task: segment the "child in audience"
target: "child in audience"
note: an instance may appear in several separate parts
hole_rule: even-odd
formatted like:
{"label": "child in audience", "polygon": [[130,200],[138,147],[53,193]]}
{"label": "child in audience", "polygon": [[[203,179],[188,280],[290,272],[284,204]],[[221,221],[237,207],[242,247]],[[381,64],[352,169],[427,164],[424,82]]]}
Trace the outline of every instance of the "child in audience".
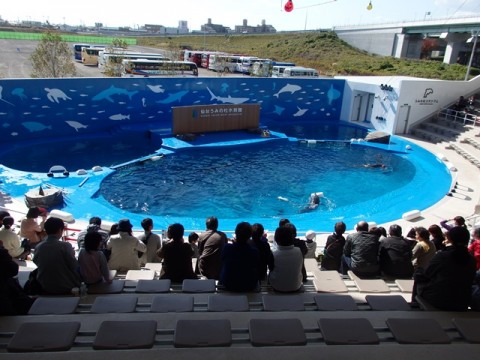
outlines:
{"label": "child in audience", "polygon": [[96,232],[88,232],[85,236],[84,248],[81,248],[78,257],[80,275],[83,281],[88,285],[104,282],[111,282],[107,261],[103,252],[99,250],[100,245],[102,241],[102,237],[100,233]]}
{"label": "child in audience", "polygon": [[188,237],[188,241],[193,251],[193,258],[198,258],[199,254],[199,251],[197,243],[199,238],[199,237],[198,233],[194,232],[191,232]]}

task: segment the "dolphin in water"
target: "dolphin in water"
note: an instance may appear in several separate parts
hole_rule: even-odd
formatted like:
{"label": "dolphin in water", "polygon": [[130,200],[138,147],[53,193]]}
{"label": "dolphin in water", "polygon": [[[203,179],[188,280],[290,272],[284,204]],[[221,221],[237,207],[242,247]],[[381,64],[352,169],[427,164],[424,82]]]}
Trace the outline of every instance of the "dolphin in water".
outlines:
{"label": "dolphin in water", "polygon": [[48,126],[38,122],[25,122],[21,123],[21,125],[31,132],[35,132],[42,131],[46,129],[52,129],[52,127],[50,126]]}
{"label": "dolphin in water", "polygon": [[273,96],[277,97],[278,99],[280,94],[288,92],[291,94],[295,93],[297,91],[301,90],[301,87],[297,85],[288,84],[283,87],[275,94]]}
{"label": "dolphin in water", "polygon": [[164,104],[168,104],[178,101],[180,102],[183,96],[184,96],[189,92],[187,91],[181,91],[171,94],[166,98],[162,100],[156,101],[156,103]]}
{"label": "dolphin in water", "polygon": [[341,94],[340,91],[336,90],[333,86],[333,83],[330,87],[330,88],[327,93],[327,97],[328,99],[329,105],[331,105],[333,101],[339,98]]}
{"label": "dolphin in water", "polygon": [[85,128],[89,127],[88,126],[76,121],[65,121],[67,124],[73,128],[78,132],[78,129]]}
{"label": "dolphin in water", "polygon": [[112,96],[117,95],[127,95],[131,101],[133,95],[134,95],[138,93],[138,91],[129,91],[125,89],[121,88],[118,88],[112,85],[107,89],[102,91],[93,97],[92,100],[97,101],[106,100],[110,102],[114,102]]}
{"label": "dolphin in water", "polygon": [[224,97],[216,96],[207,86],[207,89],[211,96],[211,100],[216,100],[223,103],[237,104],[241,104],[244,103],[250,99],[248,98],[234,98],[229,95],[228,97]]}

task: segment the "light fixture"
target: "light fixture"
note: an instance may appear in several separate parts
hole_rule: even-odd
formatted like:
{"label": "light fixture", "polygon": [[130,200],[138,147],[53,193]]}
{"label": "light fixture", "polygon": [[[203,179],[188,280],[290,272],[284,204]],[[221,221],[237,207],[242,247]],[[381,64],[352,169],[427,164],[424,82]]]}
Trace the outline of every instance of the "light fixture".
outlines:
{"label": "light fixture", "polygon": [[287,12],[291,12],[294,8],[294,5],[292,0],[288,0],[285,4],[284,6],[284,10]]}
{"label": "light fixture", "polygon": [[370,1],[367,7],[367,11],[368,9],[369,11],[373,9],[373,6],[371,1]]}

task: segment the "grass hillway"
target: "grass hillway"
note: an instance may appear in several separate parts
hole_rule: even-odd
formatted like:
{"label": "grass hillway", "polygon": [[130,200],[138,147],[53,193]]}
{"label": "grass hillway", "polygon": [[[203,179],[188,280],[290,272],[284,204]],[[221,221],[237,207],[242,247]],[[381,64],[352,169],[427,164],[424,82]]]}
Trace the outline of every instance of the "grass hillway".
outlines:
{"label": "grass hillway", "polygon": [[[367,52],[356,49],[342,40],[333,32],[310,32],[306,33],[283,33],[263,35],[198,35],[137,38],[138,45],[162,48],[172,50],[187,47],[193,49],[216,51],[249,55],[281,61],[291,61],[300,66],[311,67],[317,69],[321,75],[330,76],[342,75],[359,76],[408,76],[446,80],[464,80],[466,72],[466,66],[457,64],[448,65],[440,61],[424,60],[407,60],[368,54]],[[470,73],[472,77],[480,74],[480,69],[472,68]]]}

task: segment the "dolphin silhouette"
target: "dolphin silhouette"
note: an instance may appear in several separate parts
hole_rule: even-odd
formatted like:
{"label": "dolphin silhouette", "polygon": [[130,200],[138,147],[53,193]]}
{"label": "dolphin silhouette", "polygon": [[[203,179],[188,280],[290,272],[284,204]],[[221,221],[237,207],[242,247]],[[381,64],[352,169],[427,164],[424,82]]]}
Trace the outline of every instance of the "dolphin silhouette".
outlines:
{"label": "dolphin silhouette", "polygon": [[184,96],[189,92],[187,91],[179,91],[179,92],[171,94],[166,98],[162,100],[156,101],[156,103],[167,104],[174,103],[172,102],[178,101],[180,102],[183,96]]}
{"label": "dolphin silhouette", "polygon": [[278,99],[280,94],[288,92],[292,94],[296,92],[297,91],[301,90],[301,87],[297,85],[288,84],[283,87],[275,94],[273,96],[277,97]]}
{"label": "dolphin silhouette", "polygon": [[73,128],[78,132],[78,129],[85,128],[89,127],[88,126],[76,121],[65,121],[67,124]]}

